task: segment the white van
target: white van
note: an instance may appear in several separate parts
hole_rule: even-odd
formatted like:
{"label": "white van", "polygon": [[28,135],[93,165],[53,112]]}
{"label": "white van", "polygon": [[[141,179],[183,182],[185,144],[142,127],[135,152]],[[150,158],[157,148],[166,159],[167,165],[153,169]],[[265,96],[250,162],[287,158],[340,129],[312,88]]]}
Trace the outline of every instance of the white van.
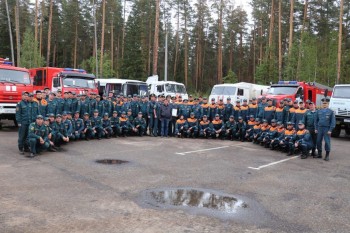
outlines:
{"label": "white van", "polygon": [[115,95],[119,95],[122,94],[125,96],[131,95],[132,97],[135,93],[137,95],[144,96],[148,95],[148,86],[146,82],[144,82],[136,80],[120,79],[116,79],[112,78],[113,79],[96,79],[95,81],[97,82],[100,95],[104,94],[108,94],[112,90]]}
{"label": "white van", "polygon": [[243,101],[243,99],[251,100],[253,97],[258,98],[263,95],[267,95],[266,94],[269,88],[269,86],[260,85],[249,83],[243,82],[239,82],[241,83],[231,84],[222,84],[214,85],[212,89],[211,93],[209,97],[209,102],[213,97],[218,102],[222,98],[225,104],[227,99],[229,96],[233,102],[237,100]]}
{"label": "white van", "polygon": [[182,83],[180,83],[172,81],[158,81],[158,76],[159,75],[149,76],[146,82],[148,85],[148,89],[150,94],[160,95],[164,94],[165,96],[169,95],[173,97],[174,96],[182,96],[183,99],[188,99],[188,96],[185,85]]}
{"label": "white van", "polygon": [[350,84],[342,84],[338,85],[335,85],[333,91],[332,96],[330,100],[330,103],[329,108],[333,110],[335,114],[336,121],[336,125],[333,131],[332,132],[332,136],[335,137],[339,137],[340,134],[342,129],[345,129],[346,134],[350,136]]}

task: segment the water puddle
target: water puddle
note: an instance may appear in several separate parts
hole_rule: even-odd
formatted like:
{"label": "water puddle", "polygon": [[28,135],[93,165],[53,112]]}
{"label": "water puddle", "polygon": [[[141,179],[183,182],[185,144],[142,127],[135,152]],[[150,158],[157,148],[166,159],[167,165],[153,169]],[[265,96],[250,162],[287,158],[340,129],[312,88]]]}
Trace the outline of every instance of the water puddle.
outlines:
{"label": "water puddle", "polygon": [[118,165],[126,163],[128,163],[128,161],[119,160],[113,159],[103,159],[101,160],[97,160],[96,162],[98,163],[110,165]]}
{"label": "water puddle", "polygon": [[177,206],[199,208],[205,208],[225,213],[236,213],[239,209],[248,207],[248,204],[241,200],[233,196],[223,195],[207,191],[202,190],[190,189],[173,189],[175,190],[152,191],[151,190],[150,195],[156,203],[167,206]]}

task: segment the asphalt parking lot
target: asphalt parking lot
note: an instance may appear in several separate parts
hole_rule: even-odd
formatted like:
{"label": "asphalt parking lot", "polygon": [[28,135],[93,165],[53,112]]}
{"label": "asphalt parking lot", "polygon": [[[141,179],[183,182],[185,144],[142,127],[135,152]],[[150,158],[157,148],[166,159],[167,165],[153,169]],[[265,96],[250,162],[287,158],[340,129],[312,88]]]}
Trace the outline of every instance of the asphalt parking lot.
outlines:
{"label": "asphalt parking lot", "polygon": [[[75,142],[65,146],[61,152],[47,152],[33,159],[25,158],[18,153],[16,128],[4,128],[0,133],[0,183],[0,232],[198,232],[348,232],[350,228],[350,159],[350,141],[348,136],[332,140],[333,149],[330,162],[310,158],[302,161],[299,157],[288,157],[283,154],[248,143],[214,140],[137,137]],[[148,190],[164,190],[178,188],[208,190],[213,192],[236,196],[246,201],[248,207],[237,213],[198,212],[195,207],[181,208],[167,208],[161,205],[149,205],[150,201],[142,194]],[[95,161],[100,159],[116,159],[130,162],[121,164],[100,164]]]}

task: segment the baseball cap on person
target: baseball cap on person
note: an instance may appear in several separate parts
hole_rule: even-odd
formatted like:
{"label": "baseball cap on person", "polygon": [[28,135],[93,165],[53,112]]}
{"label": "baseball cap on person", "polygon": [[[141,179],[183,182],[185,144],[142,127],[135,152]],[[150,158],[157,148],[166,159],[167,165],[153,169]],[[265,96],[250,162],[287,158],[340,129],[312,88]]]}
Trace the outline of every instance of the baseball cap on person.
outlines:
{"label": "baseball cap on person", "polygon": [[41,115],[37,115],[36,119],[43,119],[43,116]]}
{"label": "baseball cap on person", "polygon": [[330,102],[330,98],[328,97],[324,97],[326,98],[322,98],[321,101],[324,102]]}

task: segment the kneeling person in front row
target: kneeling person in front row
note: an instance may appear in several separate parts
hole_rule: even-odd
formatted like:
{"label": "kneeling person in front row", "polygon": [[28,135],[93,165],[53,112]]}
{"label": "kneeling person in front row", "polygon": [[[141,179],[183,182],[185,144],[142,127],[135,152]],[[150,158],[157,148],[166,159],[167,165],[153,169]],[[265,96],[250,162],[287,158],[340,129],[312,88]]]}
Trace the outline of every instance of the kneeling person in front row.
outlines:
{"label": "kneeling person in front row", "polygon": [[31,153],[29,157],[34,158],[41,150],[45,150],[49,148],[50,144],[48,141],[47,135],[47,131],[46,127],[43,123],[43,116],[39,114],[36,118],[36,122],[30,124],[29,126],[28,137]]}
{"label": "kneeling person in front row", "polygon": [[142,112],[139,112],[137,117],[134,119],[133,124],[133,132],[139,136],[144,136],[146,129],[146,121],[142,116]]}

